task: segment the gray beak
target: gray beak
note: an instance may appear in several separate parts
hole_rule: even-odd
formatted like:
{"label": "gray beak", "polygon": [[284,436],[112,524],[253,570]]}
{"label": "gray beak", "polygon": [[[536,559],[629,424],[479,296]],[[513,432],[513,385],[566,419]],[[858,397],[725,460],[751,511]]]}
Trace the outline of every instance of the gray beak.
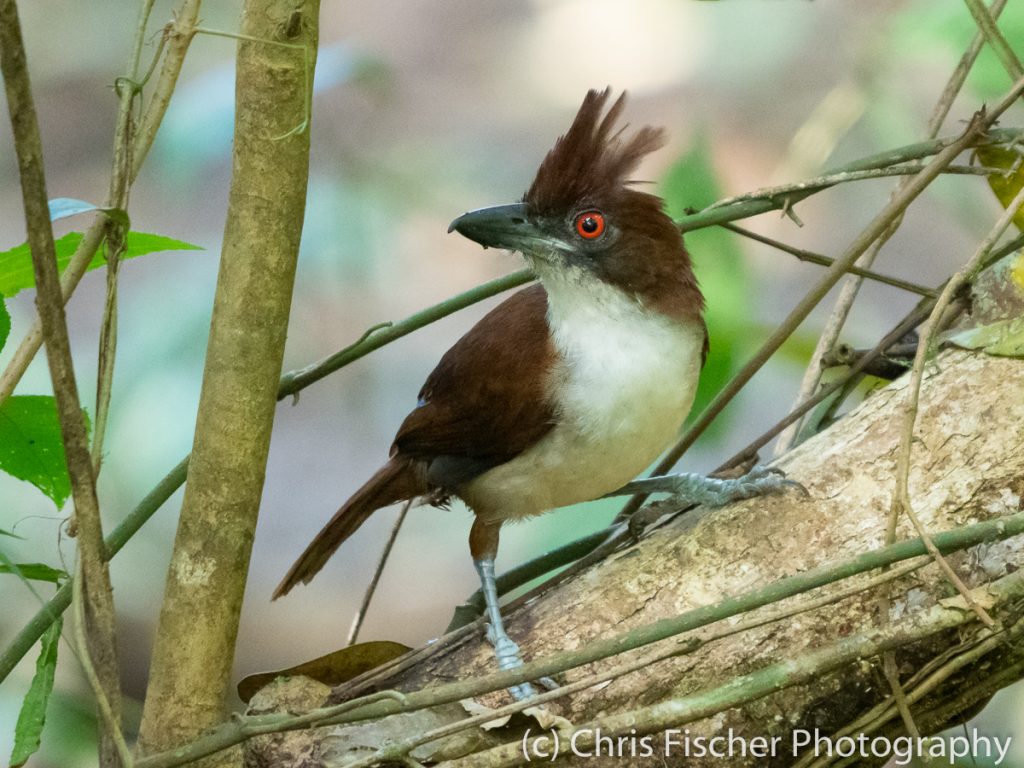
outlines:
{"label": "gray beak", "polygon": [[466,213],[452,221],[447,232],[456,231],[467,238],[480,244],[486,248],[491,247],[522,251],[536,245],[544,237],[528,220],[525,203],[517,203],[479,209]]}

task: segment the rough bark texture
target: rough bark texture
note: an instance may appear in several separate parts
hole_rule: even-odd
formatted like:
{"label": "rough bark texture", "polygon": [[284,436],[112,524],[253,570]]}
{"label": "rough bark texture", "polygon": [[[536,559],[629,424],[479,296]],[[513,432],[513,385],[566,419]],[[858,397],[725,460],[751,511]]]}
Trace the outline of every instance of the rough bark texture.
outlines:
{"label": "rough bark texture", "polygon": [[[883,544],[906,384],[906,377],[877,392],[836,425],[788,453],[778,464],[810,491],[808,500],[794,494],[743,501],[722,509],[688,514],[656,529],[635,546],[614,555],[508,615],[508,631],[531,660],[741,593],[809,568],[846,559]],[[941,353],[924,384],[909,488],[917,511],[929,531],[936,532],[1018,512],[1024,492],[1024,362],[957,351]],[[878,625],[878,592],[861,594],[801,616],[706,645],[695,653],[655,664],[610,683],[555,702],[550,708],[576,724],[713,687],[733,677],[784,659],[798,660],[832,640]],[[784,736],[799,727],[832,732],[858,717],[890,693],[876,659],[868,660],[686,726],[692,734],[711,735],[734,731],[747,736]],[[920,727],[933,732],[983,702],[994,690],[1020,676],[1020,650],[998,644],[999,648],[951,678],[935,694],[914,706]],[[363,756],[349,724],[251,741],[247,764],[291,766],[341,765],[346,744]],[[429,655],[395,678],[375,681],[375,686],[411,690],[492,670],[491,649],[475,634]],[[1024,565],[1024,536],[951,555],[949,561],[970,587],[1002,577]],[[892,623],[929,608],[951,594],[937,567],[931,565],[894,583]],[[903,680],[961,640],[965,634],[949,630],[896,653]],[[410,725],[390,718],[377,724],[377,737],[408,738]],[[728,765],[789,765],[793,757],[786,753],[776,760],[729,758]],[[621,657],[567,672],[562,683],[621,662]],[[565,765],[623,765],[621,760],[566,758]],[[257,700],[260,712],[279,707],[270,687]],[[721,758],[689,759],[687,766],[723,765]],[[629,765],[664,765],[661,757],[626,760]],[[915,537],[908,520],[900,522],[900,538]],[[504,702],[504,694],[495,694],[484,703]],[[499,740],[514,741],[518,734],[509,730]],[[463,715],[449,710],[448,722]],[[308,703],[320,703],[312,690]]]}
{"label": "rough bark texture", "polygon": [[232,184],[194,443],[183,505],[165,592],[139,741],[141,754],[174,748],[223,719],[239,616],[264,478],[304,212],[309,152],[309,129],[296,130],[307,118],[307,94],[315,58],[318,0],[248,0],[244,5],[241,33],[254,39],[239,42],[237,60],[236,113]]}

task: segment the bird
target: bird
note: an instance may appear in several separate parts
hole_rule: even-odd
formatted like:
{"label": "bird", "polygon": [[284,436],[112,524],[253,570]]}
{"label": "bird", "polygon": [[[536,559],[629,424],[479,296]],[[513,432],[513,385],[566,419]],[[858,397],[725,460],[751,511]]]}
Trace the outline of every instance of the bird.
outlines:
{"label": "bird", "polygon": [[[760,466],[736,480],[717,480],[690,473],[634,481],[675,439],[690,410],[709,348],[704,299],[680,231],[658,196],[639,189],[631,177],[641,160],[667,143],[663,128],[620,126],[626,102],[625,91],[609,105],[612,89],[589,90],[570,126],[543,159],[527,192],[519,202],[469,211],[455,219],[448,228],[485,247],[520,252],[539,280],[496,306],[446,352],[419,392],[417,403],[399,427],[387,462],[340,507],[292,566],[274,593],[275,600],[311,578],[376,509],[417,498],[439,507],[458,497],[474,512],[468,547],[482,586],[491,640],[500,670],[522,666],[519,649],[504,628],[494,579],[501,525],[618,492],[668,492],[698,503],[714,504],[784,488],[787,481]],[[508,689],[517,700],[534,696],[535,688],[528,681]]]}

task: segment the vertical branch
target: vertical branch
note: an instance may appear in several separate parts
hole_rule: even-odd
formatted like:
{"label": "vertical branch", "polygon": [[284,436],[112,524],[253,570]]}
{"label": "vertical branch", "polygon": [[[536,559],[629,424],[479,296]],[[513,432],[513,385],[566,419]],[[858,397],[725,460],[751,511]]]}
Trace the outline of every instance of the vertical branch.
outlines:
{"label": "vertical branch", "polygon": [[174,20],[166,25],[164,34],[167,41],[164,62],[154,92],[137,128],[131,166],[130,180],[134,182],[151,147],[169,104],[198,22],[201,0],[183,0],[174,12]]}
{"label": "vertical branch", "polygon": [[319,0],[246,0],[237,52],[236,113],[231,190],[192,455],[159,624],[139,740],[139,749],[144,755],[183,744],[223,718],[239,618],[266,467],[305,204],[309,154],[309,130],[288,133],[305,118],[306,78],[315,57]]}
{"label": "vertical branch", "polygon": [[[105,302],[99,342],[95,414],[92,449],[94,471],[98,476],[102,463],[103,447],[112,390],[117,336],[117,291],[120,260],[124,248],[125,224],[108,218],[105,233],[107,274]],[[143,43],[154,0],[143,0],[126,75],[118,80],[115,87],[119,96],[119,109],[115,134],[111,177],[106,207],[127,209],[130,176],[132,164],[132,148],[133,108],[141,87],[137,82]]]}
{"label": "vertical branch", "polygon": [[[41,143],[15,0],[0,0],[0,69],[3,75],[18,162],[29,241],[37,290],[36,299],[58,413],[80,536],[79,544],[88,650],[109,707],[113,728],[120,722],[120,698],[112,592],[104,556],[104,541],[84,418],[79,402],[58,275],[52,229],[49,216]],[[100,762],[103,767],[121,765],[117,750],[117,734],[104,730],[100,745]]]}

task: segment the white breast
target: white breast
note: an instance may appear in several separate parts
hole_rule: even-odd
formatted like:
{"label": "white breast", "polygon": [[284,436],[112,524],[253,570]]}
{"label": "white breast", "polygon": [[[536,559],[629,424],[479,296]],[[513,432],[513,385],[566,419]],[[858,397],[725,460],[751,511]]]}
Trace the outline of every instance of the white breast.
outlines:
{"label": "white breast", "polygon": [[699,321],[681,322],[647,310],[626,294],[582,272],[543,279],[549,295],[549,324],[562,361],[552,373],[551,388],[557,404],[557,426],[518,458],[488,471],[467,485],[460,494],[478,514],[490,520],[528,516],[558,507],[598,497],[623,485],[645,469],[674,439],[692,403],[700,370],[705,331]]}

